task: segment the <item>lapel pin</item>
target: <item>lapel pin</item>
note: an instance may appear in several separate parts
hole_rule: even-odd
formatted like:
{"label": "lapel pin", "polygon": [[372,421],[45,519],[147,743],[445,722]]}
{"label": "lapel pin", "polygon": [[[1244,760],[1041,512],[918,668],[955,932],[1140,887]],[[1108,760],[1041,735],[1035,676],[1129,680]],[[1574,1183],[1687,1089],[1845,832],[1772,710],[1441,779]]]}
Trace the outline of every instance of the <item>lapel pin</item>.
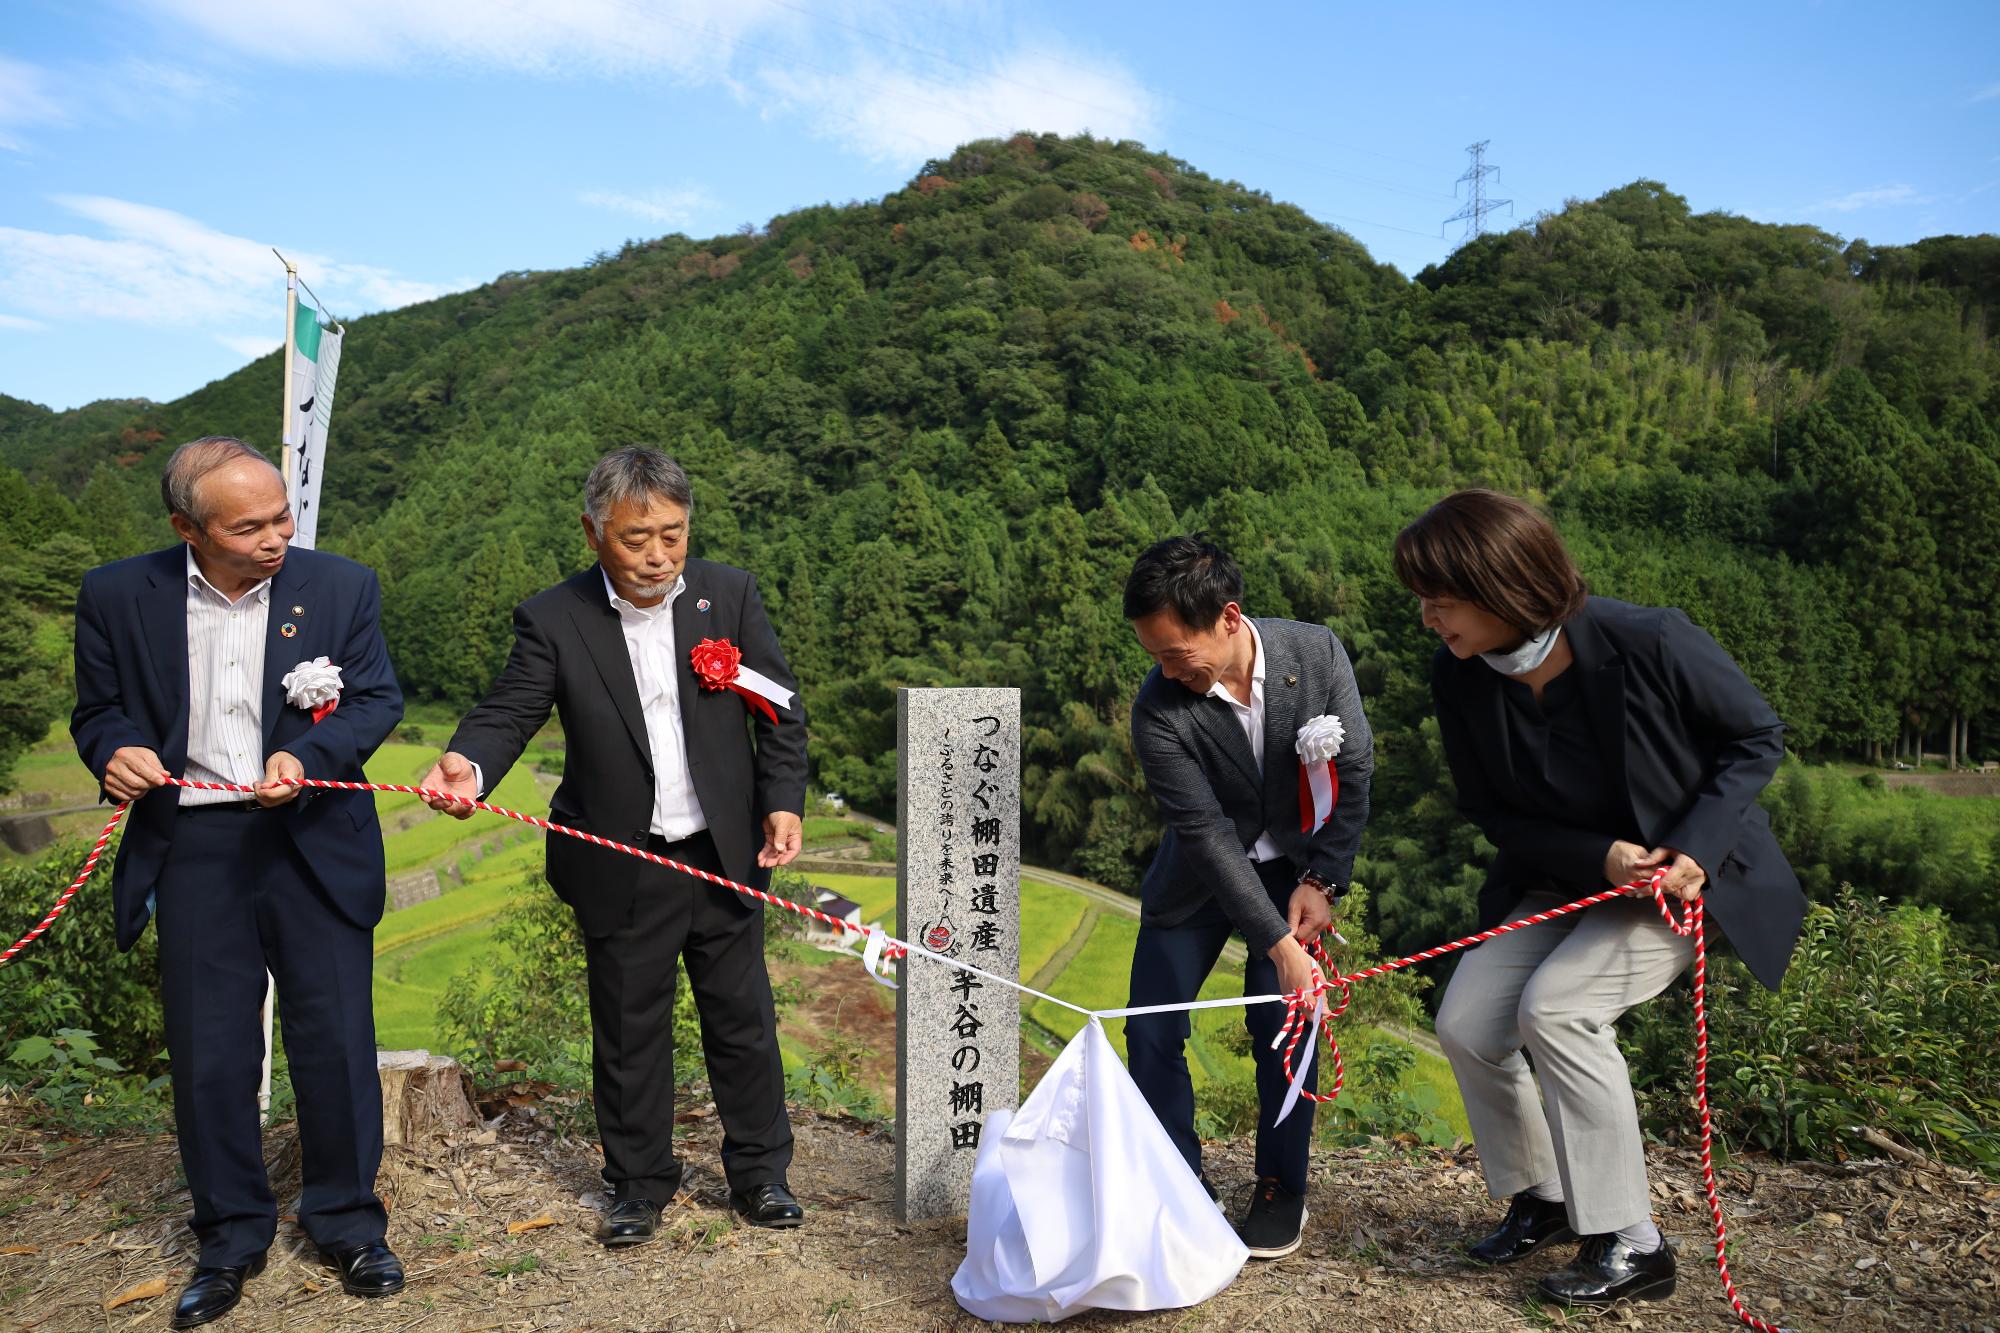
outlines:
{"label": "lapel pin", "polygon": [[699,613],[705,613],[709,611],[711,604],[709,600],[705,598],[697,599],[696,608]]}
{"label": "lapel pin", "polygon": [[1296,686],[1297,682],[1297,676],[1289,673],[1285,678],[1285,682],[1287,686]]}
{"label": "lapel pin", "polygon": [[287,639],[293,638],[297,633],[297,627],[293,624],[288,622],[281,625],[280,630],[281,635]]}
{"label": "lapel pin", "polygon": [[304,610],[303,605],[294,605],[291,609],[294,616],[303,616]]}

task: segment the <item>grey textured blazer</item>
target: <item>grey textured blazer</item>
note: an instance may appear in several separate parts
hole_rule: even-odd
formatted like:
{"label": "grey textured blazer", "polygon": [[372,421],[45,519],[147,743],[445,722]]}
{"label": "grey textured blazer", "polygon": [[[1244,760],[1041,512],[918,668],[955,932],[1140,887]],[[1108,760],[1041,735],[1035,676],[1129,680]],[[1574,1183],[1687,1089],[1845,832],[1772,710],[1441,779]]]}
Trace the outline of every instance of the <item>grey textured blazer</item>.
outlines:
{"label": "grey textured blazer", "polygon": [[[1312,871],[1340,891],[1348,884],[1366,818],[1373,765],[1371,733],[1348,657],[1338,639],[1324,626],[1261,617],[1254,621],[1266,653],[1264,771],[1260,774],[1241,725],[1223,701],[1193,691],[1153,669],[1141,687],[1131,716],[1134,748],[1165,825],[1164,837],[1141,886],[1143,924],[1171,927],[1185,921],[1212,899],[1223,908],[1253,951],[1266,952],[1288,932],[1288,925],[1265,891],[1246,851],[1266,832],[1296,872]],[[1333,815],[1311,836],[1301,830],[1296,732],[1301,723],[1323,714],[1339,716],[1346,734],[1334,764],[1340,788]]]}

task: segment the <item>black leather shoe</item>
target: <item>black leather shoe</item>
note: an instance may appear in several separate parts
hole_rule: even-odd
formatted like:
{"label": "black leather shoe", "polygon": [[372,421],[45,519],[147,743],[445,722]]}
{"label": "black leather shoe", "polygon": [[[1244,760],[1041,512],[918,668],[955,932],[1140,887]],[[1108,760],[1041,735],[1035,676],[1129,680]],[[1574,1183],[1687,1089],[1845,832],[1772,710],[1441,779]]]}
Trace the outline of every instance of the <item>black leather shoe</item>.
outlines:
{"label": "black leather shoe", "polygon": [[602,1243],[609,1248],[618,1248],[643,1244],[654,1239],[662,1209],[646,1198],[628,1198],[614,1202],[607,1215],[604,1229],[601,1236]]}
{"label": "black leather shoe", "polygon": [[229,1267],[198,1267],[180,1296],[170,1326],[175,1329],[187,1329],[209,1323],[232,1310],[240,1302],[244,1281],[259,1274],[265,1269],[266,1257],[260,1254],[246,1265]]}
{"label": "black leather shoe", "polygon": [[343,1289],[350,1295],[373,1298],[399,1293],[405,1285],[404,1270],[398,1258],[386,1244],[378,1242],[335,1251],[321,1250],[322,1263],[339,1270]]}
{"label": "black leather shoe", "polygon": [[1562,1201],[1548,1201],[1526,1192],[1515,1195],[1503,1220],[1495,1230],[1469,1248],[1468,1257],[1482,1265],[1506,1265],[1527,1257],[1547,1245],[1576,1239],[1576,1234],[1568,1223],[1565,1205]]}
{"label": "black leather shoe", "polygon": [[1676,1286],[1676,1264],[1671,1246],[1663,1240],[1656,1250],[1639,1254],[1614,1234],[1584,1236],[1575,1260],[1567,1267],[1542,1279],[1538,1285],[1543,1297],[1567,1306],[1608,1306],[1622,1300],[1637,1301],[1660,1300],[1672,1295]]}
{"label": "black leather shoe", "polygon": [[1219,1204],[1222,1197],[1218,1188],[1204,1172],[1198,1176],[1199,1182],[1210,1198]]}
{"label": "black leather shoe", "polygon": [[770,1228],[793,1228],[804,1222],[804,1210],[784,1184],[774,1182],[751,1187],[746,1190],[731,1192],[732,1208],[753,1225]]}

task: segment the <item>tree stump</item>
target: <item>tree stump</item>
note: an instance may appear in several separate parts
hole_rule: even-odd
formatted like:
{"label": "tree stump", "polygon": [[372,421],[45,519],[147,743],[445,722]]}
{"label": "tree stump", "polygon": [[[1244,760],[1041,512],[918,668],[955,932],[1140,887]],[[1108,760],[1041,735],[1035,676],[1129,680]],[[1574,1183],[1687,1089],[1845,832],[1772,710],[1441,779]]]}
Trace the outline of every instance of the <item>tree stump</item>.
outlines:
{"label": "tree stump", "polygon": [[381,1083],[384,1145],[416,1147],[443,1137],[453,1131],[477,1125],[480,1120],[471,1098],[472,1082],[457,1061],[422,1050],[378,1052],[378,1075]]}

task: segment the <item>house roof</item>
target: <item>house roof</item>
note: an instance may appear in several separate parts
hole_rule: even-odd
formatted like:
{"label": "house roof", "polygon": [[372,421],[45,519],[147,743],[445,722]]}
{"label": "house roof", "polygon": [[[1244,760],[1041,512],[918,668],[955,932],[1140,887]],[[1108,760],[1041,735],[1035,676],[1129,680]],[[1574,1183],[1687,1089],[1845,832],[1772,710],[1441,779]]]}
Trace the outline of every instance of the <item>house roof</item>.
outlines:
{"label": "house roof", "polygon": [[843,919],[860,911],[859,904],[831,890],[815,887],[815,904],[818,909],[834,917]]}

